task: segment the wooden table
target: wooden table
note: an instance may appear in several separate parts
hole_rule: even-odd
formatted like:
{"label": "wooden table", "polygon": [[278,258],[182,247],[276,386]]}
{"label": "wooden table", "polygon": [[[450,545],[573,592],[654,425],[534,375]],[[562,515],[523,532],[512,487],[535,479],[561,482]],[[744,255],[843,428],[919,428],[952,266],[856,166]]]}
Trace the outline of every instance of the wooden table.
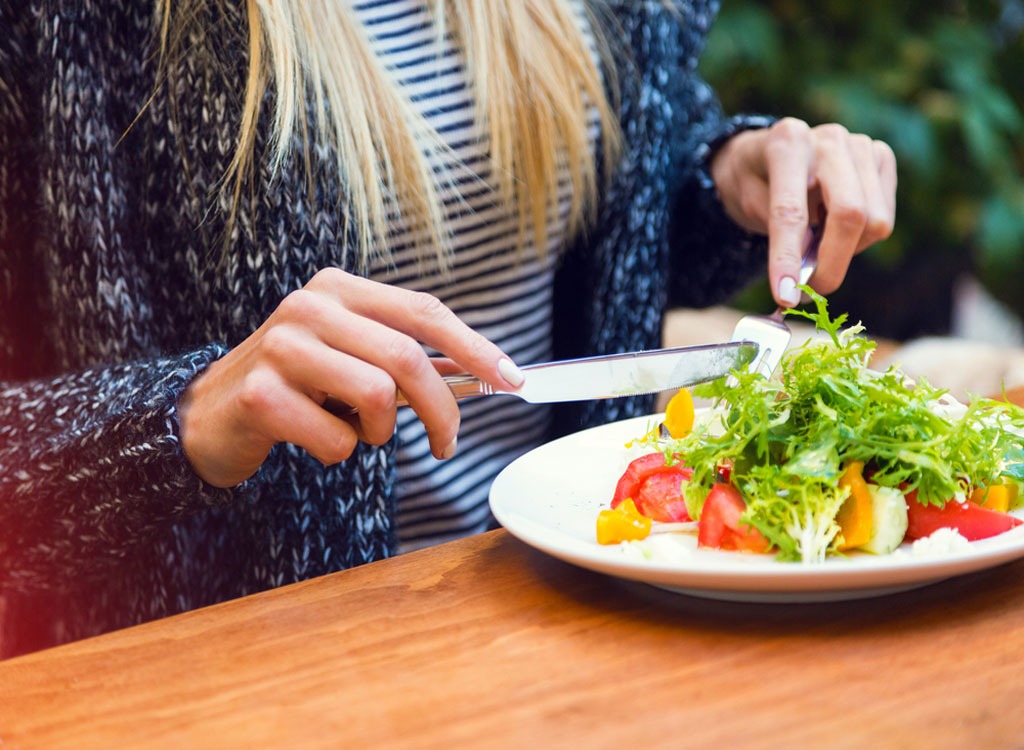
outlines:
{"label": "wooden table", "polygon": [[831,604],[772,605],[727,603],[688,597],[582,570],[553,559],[499,531],[0,663],[0,748],[403,747],[578,747],[965,748],[1022,747],[1024,738],[1024,561],[884,598]]}

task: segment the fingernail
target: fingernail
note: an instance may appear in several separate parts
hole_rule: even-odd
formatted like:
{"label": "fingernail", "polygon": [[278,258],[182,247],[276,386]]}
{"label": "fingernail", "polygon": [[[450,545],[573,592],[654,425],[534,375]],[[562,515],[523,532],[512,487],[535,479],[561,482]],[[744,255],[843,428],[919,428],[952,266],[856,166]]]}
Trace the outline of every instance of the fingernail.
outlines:
{"label": "fingernail", "polygon": [[440,458],[444,460],[450,459],[455,455],[457,448],[457,443],[458,441],[456,436],[451,442],[442,452]]}
{"label": "fingernail", "polygon": [[778,286],[778,295],[781,300],[794,306],[799,304],[801,300],[801,293],[797,288],[795,280],[791,277],[786,276],[781,279]]}
{"label": "fingernail", "polygon": [[498,363],[497,368],[500,375],[514,388],[518,388],[525,380],[525,375],[511,360],[503,358]]}

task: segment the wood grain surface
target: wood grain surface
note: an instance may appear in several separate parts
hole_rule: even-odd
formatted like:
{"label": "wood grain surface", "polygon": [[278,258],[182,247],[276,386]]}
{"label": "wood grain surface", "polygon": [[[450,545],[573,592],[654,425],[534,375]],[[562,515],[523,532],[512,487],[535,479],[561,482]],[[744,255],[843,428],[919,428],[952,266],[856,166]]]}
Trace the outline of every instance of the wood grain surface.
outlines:
{"label": "wood grain surface", "polygon": [[958,748],[1021,747],[1024,742],[1024,561],[889,597],[828,604],[738,604],[691,598],[581,570],[538,553],[502,531],[498,531],[28,656],[0,663],[0,748],[436,747],[811,747]]}

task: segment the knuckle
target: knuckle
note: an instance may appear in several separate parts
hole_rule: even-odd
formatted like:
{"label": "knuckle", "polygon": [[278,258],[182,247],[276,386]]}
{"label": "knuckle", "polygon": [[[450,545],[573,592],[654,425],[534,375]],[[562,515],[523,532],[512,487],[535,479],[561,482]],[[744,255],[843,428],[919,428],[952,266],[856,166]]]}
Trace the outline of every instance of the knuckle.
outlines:
{"label": "knuckle", "polygon": [[816,136],[822,140],[833,143],[846,140],[851,136],[846,127],[838,123],[828,123],[818,126],[815,130]]}
{"label": "knuckle", "polygon": [[879,163],[887,164],[895,166],[896,162],[896,158],[895,153],[889,144],[883,141],[875,140],[871,143]]}
{"label": "knuckle", "polygon": [[770,219],[775,224],[790,227],[804,227],[808,222],[808,210],[806,206],[796,202],[782,202],[772,205],[770,211]]}
{"label": "knuckle", "polygon": [[869,136],[862,134],[852,134],[849,136],[851,147],[858,151],[862,152],[866,154],[871,154],[873,140]]}
{"label": "knuckle", "polygon": [[771,133],[773,137],[787,141],[801,138],[805,138],[810,131],[810,127],[805,121],[792,117],[785,117],[776,122],[771,129]]}
{"label": "knuckle", "polygon": [[320,309],[320,303],[318,295],[307,287],[290,292],[282,301],[278,307],[279,314],[289,320],[305,321],[314,319]]}
{"label": "knuckle", "polygon": [[278,391],[279,384],[277,379],[264,369],[258,369],[248,372],[240,385],[237,395],[238,403],[245,414],[252,415],[266,415],[272,413],[278,401],[274,394]]}
{"label": "knuckle", "polygon": [[868,214],[866,209],[863,205],[846,202],[834,205],[829,207],[829,221],[833,221],[839,224],[841,228],[848,230],[859,231],[863,230],[867,224],[868,220]]}
{"label": "knuckle", "polygon": [[444,323],[450,319],[452,315],[451,311],[435,296],[425,292],[414,292],[412,299],[412,306],[418,315],[424,319],[429,323],[434,324]]}
{"label": "knuckle", "polygon": [[412,339],[402,336],[394,336],[386,346],[385,358],[387,369],[391,372],[406,375],[415,375],[425,366],[427,357],[422,347]]}
{"label": "knuckle", "polygon": [[290,330],[288,326],[279,326],[271,326],[264,332],[259,341],[259,346],[262,358],[274,362],[287,362],[297,358],[299,347],[294,331]]}
{"label": "knuckle", "polygon": [[337,267],[326,267],[317,271],[307,285],[307,287],[334,287],[344,283],[349,279],[349,274]]}
{"label": "knuckle", "polygon": [[397,390],[394,381],[388,377],[379,377],[364,382],[360,399],[361,411],[373,414],[389,411],[395,409],[397,397]]}

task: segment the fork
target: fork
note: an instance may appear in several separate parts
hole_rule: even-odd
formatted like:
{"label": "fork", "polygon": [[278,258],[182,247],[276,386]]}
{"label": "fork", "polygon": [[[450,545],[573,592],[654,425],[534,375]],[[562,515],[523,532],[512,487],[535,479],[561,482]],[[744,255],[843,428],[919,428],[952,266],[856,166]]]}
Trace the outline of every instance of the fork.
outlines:
{"label": "fork", "polygon": [[[732,335],[732,341],[753,341],[760,347],[757,356],[748,366],[751,371],[759,372],[767,378],[775,371],[792,337],[791,329],[783,322],[784,307],[780,306],[770,315],[745,315],[737,323]],[[816,269],[819,246],[824,223],[812,228],[802,259],[798,280],[799,285],[806,285]]]}

